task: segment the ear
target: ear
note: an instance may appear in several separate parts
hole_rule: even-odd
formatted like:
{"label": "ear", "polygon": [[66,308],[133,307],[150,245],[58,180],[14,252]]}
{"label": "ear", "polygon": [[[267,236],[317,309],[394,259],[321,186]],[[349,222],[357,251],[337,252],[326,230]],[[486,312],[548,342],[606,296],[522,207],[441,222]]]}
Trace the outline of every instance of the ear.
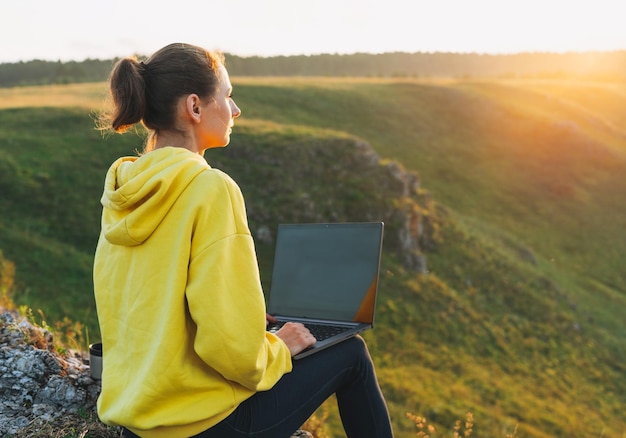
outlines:
{"label": "ear", "polygon": [[201,108],[200,101],[199,97],[195,94],[191,94],[186,97],[185,103],[185,109],[187,114],[194,122],[199,123],[201,120]]}

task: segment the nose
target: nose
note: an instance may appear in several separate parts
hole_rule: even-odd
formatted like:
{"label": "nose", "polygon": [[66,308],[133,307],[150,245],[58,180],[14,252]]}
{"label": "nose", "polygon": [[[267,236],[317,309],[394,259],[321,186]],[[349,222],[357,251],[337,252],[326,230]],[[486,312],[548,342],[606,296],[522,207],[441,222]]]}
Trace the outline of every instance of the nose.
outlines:
{"label": "nose", "polygon": [[231,113],[233,118],[236,118],[240,116],[242,112],[235,102],[231,100]]}

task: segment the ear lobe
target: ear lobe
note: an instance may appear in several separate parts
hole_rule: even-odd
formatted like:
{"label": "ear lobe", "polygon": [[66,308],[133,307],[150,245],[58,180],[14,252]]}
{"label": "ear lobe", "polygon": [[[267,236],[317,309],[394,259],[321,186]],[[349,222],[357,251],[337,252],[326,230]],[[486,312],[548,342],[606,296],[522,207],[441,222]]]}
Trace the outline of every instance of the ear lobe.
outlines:
{"label": "ear lobe", "polygon": [[198,106],[194,106],[192,109],[192,117],[199,119],[200,115],[200,110]]}

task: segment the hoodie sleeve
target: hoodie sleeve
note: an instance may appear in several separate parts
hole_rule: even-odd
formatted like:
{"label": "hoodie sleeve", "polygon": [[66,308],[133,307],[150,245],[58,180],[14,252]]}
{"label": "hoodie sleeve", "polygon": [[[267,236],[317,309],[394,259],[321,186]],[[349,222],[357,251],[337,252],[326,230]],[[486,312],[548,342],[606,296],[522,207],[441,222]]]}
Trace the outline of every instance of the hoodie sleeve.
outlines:
{"label": "hoodie sleeve", "polygon": [[205,363],[226,378],[254,391],[269,390],[292,366],[289,350],[282,340],[266,331],[265,304],[261,286],[254,244],[248,228],[243,198],[237,185],[224,174],[222,180],[218,185],[213,180],[208,192],[209,206],[206,210],[215,212],[200,216],[194,235],[201,245],[205,243],[201,236],[203,227],[210,227],[210,236],[223,235],[194,254],[192,249],[186,295],[191,316],[197,327],[194,349]]}

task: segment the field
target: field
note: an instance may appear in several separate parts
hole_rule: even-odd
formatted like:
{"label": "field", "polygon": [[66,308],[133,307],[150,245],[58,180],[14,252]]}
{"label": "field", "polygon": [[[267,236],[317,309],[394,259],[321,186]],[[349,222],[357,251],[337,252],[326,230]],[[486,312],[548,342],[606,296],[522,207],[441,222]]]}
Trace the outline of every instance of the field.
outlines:
{"label": "field", "polygon": [[[466,80],[232,77],[235,98],[243,113],[227,150],[206,153],[208,161],[229,172],[240,184],[249,204],[252,226],[295,218],[294,203],[303,192],[316,197],[318,208],[327,198],[342,206],[367,203],[377,188],[345,166],[338,151],[350,142],[366,141],[383,160],[394,161],[420,177],[422,190],[435,204],[425,213],[436,216],[437,240],[425,252],[429,273],[420,275],[405,268],[394,251],[386,247],[377,327],[366,335],[399,437],[415,436],[417,429],[405,412],[424,416],[439,430],[435,436],[451,436],[454,423],[472,411],[474,419],[473,437],[504,437],[515,432],[518,437],[585,436],[626,437],[626,322],[622,314],[626,304],[626,201],[626,88],[624,83],[565,80]],[[141,148],[141,138],[135,135],[103,137],[94,129],[93,114],[101,106],[106,85],[96,84],[0,89],[0,251],[17,266],[15,301],[39,309],[51,324],[66,317],[84,323],[92,340],[98,336],[91,286],[91,266],[99,224],[99,199],[104,171],[114,158]],[[267,283],[272,248],[260,242],[258,248],[263,277]],[[338,419],[333,411],[328,420],[329,435],[334,436]],[[340,182],[350,186],[351,191],[338,193],[334,188]],[[310,168],[317,179],[299,180]],[[316,152],[308,162],[302,150]]]}

